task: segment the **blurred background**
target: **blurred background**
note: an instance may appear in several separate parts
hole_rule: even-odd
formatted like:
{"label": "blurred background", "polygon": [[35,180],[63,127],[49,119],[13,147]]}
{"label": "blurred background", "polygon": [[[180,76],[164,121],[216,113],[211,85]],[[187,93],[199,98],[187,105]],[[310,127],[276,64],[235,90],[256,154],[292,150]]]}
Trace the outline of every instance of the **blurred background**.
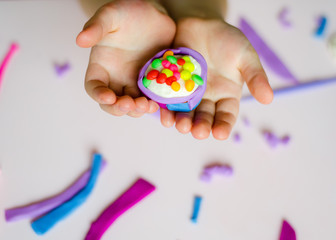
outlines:
{"label": "blurred background", "polygon": [[[104,112],[86,95],[83,82],[90,51],[76,46],[75,39],[89,17],[81,1],[0,1],[0,62],[14,41],[20,48],[11,60],[3,76],[0,92],[0,239],[37,239],[37,235],[32,231],[29,220],[6,223],[3,210],[45,199],[61,192],[90,167],[92,152],[97,151],[102,154],[108,163],[106,170],[101,174],[94,190],[87,202],[66,219],[55,226],[43,239],[83,239],[92,221],[113,201],[139,177],[145,178],[157,187],[156,191],[118,219],[104,235],[102,239],[190,240],[219,239],[242,240],[250,239],[263,240],[279,239],[282,221],[287,220],[296,231],[297,239],[312,240],[332,240],[336,238],[336,137],[336,82],[276,96],[272,105],[264,106],[251,99],[241,101],[240,114],[231,137],[225,141],[217,141],[211,138],[201,141],[193,139],[191,135],[182,135],[173,128],[167,129],[161,126],[158,117],[149,115],[138,119],[127,117],[113,117]],[[336,61],[328,48],[328,43],[336,29],[336,2],[332,0],[297,1],[279,0],[270,2],[265,0],[229,0],[227,21],[236,27],[243,16],[301,83],[336,77]],[[231,165],[235,173],[229,177],[218,177],[209,183],[201,182],[200,177],[203,167],[214,162]],[[265,67],[273,88],[291,87],[291,83],[285,80],[270,68],[264,58]],[[203,197],[197,224],[190,222],[195,194]],[[288,142],[272,146],[265,138],[265,130],[280,138],[289,138]],[[322,16],[328,20],[322,36],[315,36]],[[59,68],[63,69],[61,76],[56,73]],[[248,91],[244,88],[244,96],[248,96]],[[289,27],[283,21],[290,22]]]}

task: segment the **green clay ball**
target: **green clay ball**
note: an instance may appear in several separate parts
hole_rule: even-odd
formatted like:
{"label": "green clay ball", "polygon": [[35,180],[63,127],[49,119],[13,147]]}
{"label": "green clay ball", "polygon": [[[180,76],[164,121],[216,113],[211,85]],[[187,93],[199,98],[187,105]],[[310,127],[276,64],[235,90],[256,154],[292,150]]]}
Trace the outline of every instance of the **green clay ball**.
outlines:
{"label": "green clay ball", "polygon": [[203,85],[204,83],[203,79],[198,75],[194,74],[192,76],[192,80],[198,85]]}
{"label": "green clay ball", "polygon": [[151,84],[151,80],[150,80],[145,77],[144,77],[142,82],[144,86],[144,87],[149,88],[147,87]]}
{"label": "green clay ball", "polygon": [[157,68],[161,66],[162,62],[162,60],[160,59],[156,59],[152,61],[154,62],[151,63],[152,68]]}
{"label": "green clay ball", "polygon": [[167,60],[172,64],[176,64],[177,62],[177,61],[176,57],[172,56],[167,56]]}

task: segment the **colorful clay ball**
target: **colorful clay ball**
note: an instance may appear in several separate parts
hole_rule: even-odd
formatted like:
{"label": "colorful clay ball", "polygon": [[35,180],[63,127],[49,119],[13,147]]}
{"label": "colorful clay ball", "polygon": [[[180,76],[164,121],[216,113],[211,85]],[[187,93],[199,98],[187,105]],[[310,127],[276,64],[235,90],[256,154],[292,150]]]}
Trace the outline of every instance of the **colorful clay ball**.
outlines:
{"label": "colorful clay ball", "polygon": [[198,85],[203,85],[204,83],[203,79],[198,75],[197,74],[193,74],[191,79]]}
{"label": "colorful clay ball", "polygon": [[185,64],[186,61],[182,58],[177,60],[177,64],[181,66]]}
{"label": "colorful clay ball", "polygon": [[171,64],[168,60],[163,60],[162,62],[162,66],[165,68],[169,68]]}
{"label": "colorful clay ball", "polygon": [[191,73],[187,70],[183,70],[180,74],[181,78],[184,80],[189,80],[191,77]]}
{"label": "colorful clay ball", "polygon": [[192,80],[187,80],[185,83],[185,87],[188,92],[190,92],[194,89],[195,85],[195,82]]}
{"label": "colorful clay ball", "polygon": [[167,77],[169,77],[173,76],[173,72],[169,69],[163,69],[161,72],[165,74],[166,74]]}
{"label": "colorful clay ball", "polygon": [[165,83],[166,79],[167,79],[167,75],[164,73],[160,73],[157,78],[156,81],[158,84],[162,84]]}
{"label": "colorful clay ball", "polygon": [[167,60],[172,64],[176,64],[177,62],[177,61],[176,57],[172,56],[167,56]]}
{"label": "colorful clay ball", "polygon": [[177,81],[176,77],[172,76],[168,78],[167,78],[165,82],[166,82],[167,85],[171,86],[172,83]]}
{"label": "colorful clay ball", "polygon": [[178,82],[174,82],[171,84],[171,88],[175,91],[176,91],[176,92],[180,90],[180,84]]}
{"label": "colorful clay ball", "polygon": [[162,64],[162,60],[160,59],[155,59],[152,63],[152,65],[151,63],[152,68],[157,68],[161,66]]}
{"label": "colorful clay ball", "polygon": [[187,71],[192,72],[196,69],[195,68],[194,64],[190,62],[186,62],[183,66],[184,71],[185,70],[189,70]]}
{"label": "colorful clay ball", "polygon": [[157,70],[150,70],[152,71],[148,72],[147,77],[148,80],[152,80],[156,79],[159,73],[159,71]]}
{"label": "colorful clay ball", "polygon": [[143,84],[147,89],[148,87],[151,83],[151,80],[149,80],[145,77],[144,76],[142,83],[143,81]]}
{"label": "colorful clay ball", "polygon": [[169,50],[165,52],[163,56],[163,59],[166,59],[168,55],[169,56],[173,56],[175,54],[170,50]]}

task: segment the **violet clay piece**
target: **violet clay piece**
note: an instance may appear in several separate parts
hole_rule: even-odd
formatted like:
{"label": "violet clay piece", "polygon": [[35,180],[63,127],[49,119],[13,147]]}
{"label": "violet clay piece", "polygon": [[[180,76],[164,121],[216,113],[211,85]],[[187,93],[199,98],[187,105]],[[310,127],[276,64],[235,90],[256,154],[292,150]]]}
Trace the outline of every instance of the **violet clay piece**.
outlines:
{"label": "violet clay piece", "polygon": [[201,54],[194,50],[183,47],[175,49],[166,49],[159,52],[144,65],[140,71],[138,79],[138,86],[144,95],[158,103],[160,107],[173,111],[188,112],[196,108],[200,102],[206,90],[207,78],[207,63]]}

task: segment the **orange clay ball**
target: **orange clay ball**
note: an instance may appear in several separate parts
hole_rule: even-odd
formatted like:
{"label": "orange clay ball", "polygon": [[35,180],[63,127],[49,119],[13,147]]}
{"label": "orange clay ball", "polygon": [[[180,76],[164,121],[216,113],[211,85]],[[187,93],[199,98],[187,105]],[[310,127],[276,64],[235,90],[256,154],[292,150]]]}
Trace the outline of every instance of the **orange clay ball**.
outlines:
{"label": "orange clay ball", "polygon": [[172,82],[171,87],[175,92],[176,90],[176,92],[180,90],[180,84],[177,82]]}
{"label": "orange clay ball", "polygon": [[189,80],[185,81],[185,87],[188,92],[190,92],[194,89],[195,83],[193,80]]}
{"label": "orange clay ball", "polygon": [[169,50],[165,52],[163,56],[163,59],[166,59],[168,55],[169,56],[173,56],[175,54],[170,50]]}

